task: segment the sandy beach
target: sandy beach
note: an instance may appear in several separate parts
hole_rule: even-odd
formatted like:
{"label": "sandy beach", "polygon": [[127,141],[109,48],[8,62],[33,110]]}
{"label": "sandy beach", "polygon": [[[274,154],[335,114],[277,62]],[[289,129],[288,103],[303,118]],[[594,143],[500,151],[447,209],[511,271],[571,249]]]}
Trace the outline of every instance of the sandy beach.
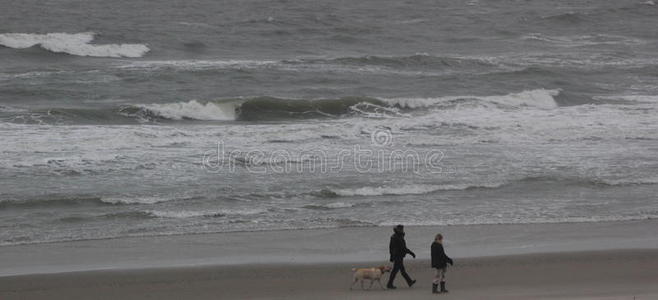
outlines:
{"label": "sandy beach", "polygon": [[407,243],[418,255],[418,259],[407,259],[407,270],[419,283],[409,290],[399,277],[396,291],[382,290],[376,285],[370,291],[349,290],[352,268],[376,266],[387,263],[387,243],[391,228],[377,227],[231,233],[130,238],[7,246],[0,248],[0,299],[307,299],[427,299],[433,297],[430,293],[432,271],[429,267],[429,238],[435,232],[443,232],[447,237],[446,250],[457,262],[448,272],[448,294],[439,297],[452,299],[658,299],[658,240],[654,232],[655,220],[628,222],[462,226],[411,226],[407,228]]}
{"label": "sandy beach", "polygon": [[658,250],[615,250],[611,251],[519,255],[460,259],[449,272],[449,294],[437,295],[430,294],[430,271],[427,260],[409,260],[408,272],[419,281],[413,288],[407,288],[399,281],[397,290],[382,290],[375,286],[372,290],[349,290],[350,268],[357,266],[370,266],[370,263],[279,264],[258,264],[231,266],[160,268],[137,270],[92,271],[54,274],[0,277],[0,299],[280,299],[429,299],[433,298],[452,299],[658,299]]}

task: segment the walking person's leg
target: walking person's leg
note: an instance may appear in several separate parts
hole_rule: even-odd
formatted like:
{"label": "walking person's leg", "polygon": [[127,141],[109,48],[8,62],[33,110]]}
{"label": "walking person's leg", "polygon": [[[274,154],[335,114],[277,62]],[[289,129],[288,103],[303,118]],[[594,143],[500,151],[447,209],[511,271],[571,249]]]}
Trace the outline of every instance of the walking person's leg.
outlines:
{"label": "walking person's leg", "polygon": [[443,267],[445,268],[440,269],[440,288],[441,286],[440,292],[445,293],[449,292],[448,291],[446,288],[446,277],[447,267]]}
{"label": "walking person's leg", "polygon": [[395,278],[397,274],[400,269],[401,261],[394,261],[393,269],[392,270],[389,276],[389,279],[387,284],[387,288],[390,289],[394,289],[396,288],[393,284]]}
{"label": "walking person's leg", "polygon": [[440,284],[442,274],[441,273],[441,269],[437,268],[435,268],[434,276],[432,282],[432,293],[439,293],[438,290],[439,282]]}
{"label": "walking person's leg", "polygon": [[414,285],[416,281],[412,279],[411,278],[407,273],[402,260],[401,262],[400,260],[400,272],[406,281],[409,287],[413,286],[413,283]]}

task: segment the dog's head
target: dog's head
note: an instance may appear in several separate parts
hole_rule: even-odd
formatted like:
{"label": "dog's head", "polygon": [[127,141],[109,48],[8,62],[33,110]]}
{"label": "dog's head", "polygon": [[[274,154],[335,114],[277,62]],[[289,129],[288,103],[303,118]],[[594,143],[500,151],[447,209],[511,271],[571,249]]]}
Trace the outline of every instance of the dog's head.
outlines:
{"label": "dog's head", "polygon": [[391,271],[391,267],[389,266],[382,266],[378,267],[381,271],[383,273],[389,272]]}

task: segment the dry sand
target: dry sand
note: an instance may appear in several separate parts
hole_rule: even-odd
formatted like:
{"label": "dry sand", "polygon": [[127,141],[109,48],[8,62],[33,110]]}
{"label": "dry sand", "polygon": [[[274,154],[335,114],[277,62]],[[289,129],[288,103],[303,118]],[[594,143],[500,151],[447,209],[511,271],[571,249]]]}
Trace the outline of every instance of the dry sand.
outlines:
{"label": "dry sand", "polygon": [[381,290],[376,286],[371,290],[349,290],[352,267],[371,266],[372,263],[273,264],[262,264],[138,269],[126,270],[94,271],[0,277],[0,299],[244,299],[493,299],[658,299],[658,249],[644,250],[614,250],[594,252],[575,252],[519,255],[457,259],[454,267],[449,270],[448,281],[449,294],[435,295],[430,294],[431,272],[427,260],[408,260],[408,272],[419,281],[413,288],[407,288],[400,277],[397,281],[398,290]]}

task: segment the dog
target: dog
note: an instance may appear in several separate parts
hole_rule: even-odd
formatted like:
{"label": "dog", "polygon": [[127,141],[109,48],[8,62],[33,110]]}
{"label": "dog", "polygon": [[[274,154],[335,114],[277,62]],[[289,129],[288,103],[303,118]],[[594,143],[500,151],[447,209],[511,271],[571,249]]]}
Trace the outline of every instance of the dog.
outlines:
{"label": "dog", "polygon": [[364,289],[364,280],[370,280],[370,285],[368,289],[371,289],[375,281],[379,283],[381,289],[385,289],[380,281],[384,273],[391,271],[391,267],[387,266],[379,266],[381,267],[365,268],[352,268],[353,276],[353,281],[351,287],[350,285],[350,290],[352,290],[355,284],[360,281],[361,283],[361,289]]}

